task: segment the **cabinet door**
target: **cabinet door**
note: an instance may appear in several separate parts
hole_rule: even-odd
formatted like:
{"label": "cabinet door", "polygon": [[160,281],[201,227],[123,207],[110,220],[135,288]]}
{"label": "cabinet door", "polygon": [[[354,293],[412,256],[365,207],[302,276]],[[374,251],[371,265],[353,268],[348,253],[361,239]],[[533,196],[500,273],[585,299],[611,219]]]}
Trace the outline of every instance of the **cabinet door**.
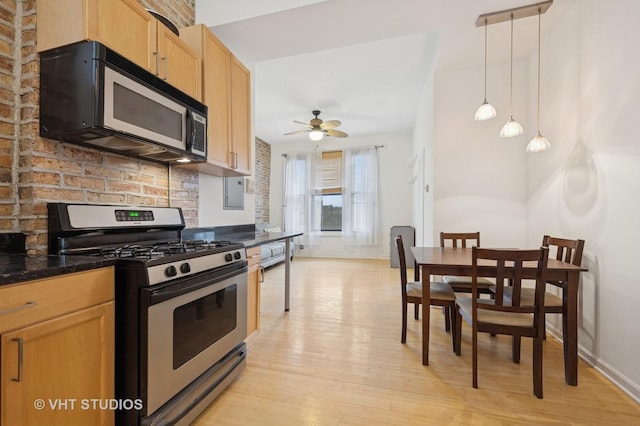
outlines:
{"label": "cabinet door", "polygon": [[140,66],[152,72],[157,73],[157,64],[160,60],[156,56],[157,20],[150,14],[135,0],[85,0],[85,6],[88,13],[87,39],[99,41]]}
{"label": "cabinet door", "polygon": [[259,329],[260,303],[260,284],[259,277],[260,273],[258,264],[249,267],[247,278],[248,289],[247,290],[247,336]]}
{"label": "cabinet door", "polygon": [[230,99],[230,51],[205,27],[203,55],[204,68],[203,89],[203,101],[208,107],[208,159],[211,163],[225,167],[229,167],[228,156],[230,149],[229,131],[230,121],[229,105]]}
{"label": "cabinet door", "polygon": [[156,66],[153,54],[156,50],[156,19],[150,14],[135,0],[37,0],[37,48],[38,52],[85,40],[94,40],[103,43],[151,72],[155,72]]}
{"label": "cabinet door", "polygon": [[250,78],[249,71],[232,55],[231,60],[231,132],[232,154],[235,158],[230,159],[232,166],[237,173],[251,175],[251,129]]}
{"label": "cabinet door", "polygon": [[114,398],[114,301],[99,305],[3,334],[1,340],[1,358],[2,374],[0,378],[1,403],[0,408],[2,425],[113,425],[115,413],[111,410],[93,409],[91,399],[105,400]]}
{"label": "cabinet door", "polygon": [[158,75],[170,84],[194,98],[201,101],[201,65],[200,58],[177,36],[167,28],[160,24],[157,29],[158,41],[159,63]]}

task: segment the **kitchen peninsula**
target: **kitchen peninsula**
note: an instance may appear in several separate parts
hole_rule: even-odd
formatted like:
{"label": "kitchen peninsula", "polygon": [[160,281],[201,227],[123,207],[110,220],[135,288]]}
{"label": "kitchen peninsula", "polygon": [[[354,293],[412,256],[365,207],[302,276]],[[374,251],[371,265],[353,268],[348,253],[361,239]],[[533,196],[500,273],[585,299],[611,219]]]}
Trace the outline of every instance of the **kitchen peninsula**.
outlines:
{"label": "kitchen peninsula", "polygon": [[[248,250],[269,243],[280,241],[285,241],[285,253],[291,253],[291,240],[295,237],[303,235],[303,232],[258,232],[253,224],[246,225],[224,226],[209,228],[190,228],[182,230],[182,239],[196,239],[208,241],[228,241],[232,243],[242,243]],[[291,257],[285,254],[285,269],[284,310],[289,312],[290,306],[290,265]]]}

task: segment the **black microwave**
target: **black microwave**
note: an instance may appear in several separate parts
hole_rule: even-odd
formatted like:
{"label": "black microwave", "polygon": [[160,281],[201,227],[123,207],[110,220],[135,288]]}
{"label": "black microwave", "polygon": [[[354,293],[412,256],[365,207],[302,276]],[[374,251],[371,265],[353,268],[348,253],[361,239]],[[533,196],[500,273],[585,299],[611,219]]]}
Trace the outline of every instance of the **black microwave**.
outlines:
{"label": "black microwave", "polygon": [[48,138],[91,146],[127,155],[164,163],[201,162],[207,159],[207,107],[203,104],[98,42],[85,41],[49,50],[40,54],[40,136]]}

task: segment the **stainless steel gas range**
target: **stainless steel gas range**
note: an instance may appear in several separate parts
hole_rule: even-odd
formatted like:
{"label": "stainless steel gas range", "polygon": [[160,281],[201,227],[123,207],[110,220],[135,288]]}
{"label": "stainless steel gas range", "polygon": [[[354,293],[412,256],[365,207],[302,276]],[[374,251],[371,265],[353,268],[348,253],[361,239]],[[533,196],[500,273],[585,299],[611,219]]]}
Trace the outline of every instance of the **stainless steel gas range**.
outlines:
{"label": "stainless steel gas range", "polygon": [[188,424],[230,383],[238,376],[246,364],[246,347],[243,340],[246,336],[247,302],[247,262],[243,244],[194,240],[182,241],[181,234],[185,222],[180,208],[143,207],[49,203],[48,208],[49,254],[102,256],[116,261],[116,325],[115,372],[116,400],[140,401],[130,409],[116,411],[116,424],[124,425]]}

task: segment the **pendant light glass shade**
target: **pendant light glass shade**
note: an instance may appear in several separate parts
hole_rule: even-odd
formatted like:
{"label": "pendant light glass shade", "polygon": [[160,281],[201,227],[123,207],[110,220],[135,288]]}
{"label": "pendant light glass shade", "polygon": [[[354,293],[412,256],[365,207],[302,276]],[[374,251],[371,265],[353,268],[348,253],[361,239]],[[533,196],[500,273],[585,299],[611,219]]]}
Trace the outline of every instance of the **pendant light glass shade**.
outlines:
{"label": "pendant light glass shade", "polygon": [[506,138],[511,137],[520,136],[523,132],[523,127],[516,121],[511,117],[505,124],[502,128],[500,132],[500,137]]}
{"label": "pendant light glass shade", "polygon": [[504,138],[509,137],[513,137],[521,135],[523,132],[523,128],[518,122],[513,119],[512,112],[513,86],[513,21],[514,17],[512,12],[511,17],[511,48],[510,71],[510,117],[506,124],[502,128],[500,132],[500,136]]}
{"label": "pendant light glass shade", "polygon": [[539,7],[538,12],[539,19],[538,26],[538,65],[537,96],[537,134],[528,144],[526,148],[526,152],[530,152],[532,153],[545,151],[551,148],[551,144],[545,137],[541,135],[540,130],[540,55],[540,50],[541,41],[540,43],[541,31],[541,10]]}
{"label": "pendant light glass shade", "polygon": [[485,46],[484,53],[485,51],[484,66],[484,101],[477,110],[474,117],[475,121],[483,121],[491,119],[496,117],[496,110],[491,104],[487,102],[486,96],[487,88],[487,19],[485,18],[484,26],[485,28],[485,41],[484,39]]}
{"label": "pendant light glass shade", "polygon": [[477,121],[483,121],[495,118],[497,114],[495,108],[489,103],[485,100],[476,111],[474,118]]}
{"label": "pendant light glass shade", "polygon": [[526,152],[536,153],[537,152],[542,152],[547,150],[551,148],[550,142],[543,136],[538,132],[536,137],[533,138],[528,144],[526,148]]}

